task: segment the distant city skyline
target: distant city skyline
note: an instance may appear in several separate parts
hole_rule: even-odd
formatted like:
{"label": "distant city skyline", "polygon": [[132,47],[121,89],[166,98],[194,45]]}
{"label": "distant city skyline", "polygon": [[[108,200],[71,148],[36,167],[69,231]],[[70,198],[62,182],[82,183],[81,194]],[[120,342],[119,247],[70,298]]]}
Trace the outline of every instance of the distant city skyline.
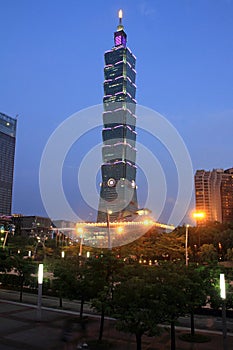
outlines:
{"label": "distant city skyline", "polygon": [[[0,83],[1,95],[0,111],[13,117],[19,115],[18,122],[14,182],[13,212],[29,215],[46,215],[40,196],[38,175],[41,156],[47,140],[59,124],[72,114],[87,107],[101,103],[103,94],[103,52],[113,45],[112,34],[117,24],[117,12],[121,7],[124,12],[124,22],[128,37],[129,46],[137,57],[137,103],[155,110],[166,117],[175,127],[183,138],[192,159],[194,171],[198,169],[228,168],[232,167],[232,136],[233,122],[232,81],[233,31],[232,24],[233,2],[229,0],[203,0],[174,2],[170,0],[160,1],[115,1],[106,4],[106,0],[79,2],[71,0],[67,3],[43,0],[39,2],[9,0],[1,2],[1,34],[2,54],[0,60],[2,74]],[[64,181],[69,180],[65,187],[68,197],[77,209],[81,197],[78,190],[74,193],[78,165],[89,148],[97,143],[101,143],[101,130],[97,129],[70,152],[65,163]],[[138,141],[146,145],[155,153],[166,173],[168,185],[168,195],[166,208],[172,205],[177,191],[173,173],[176,167],[170,163],[169,156],[160,144],[143,133],[138,133]],[[139,171],[139,203],[143,205],[144,195],[141,187],[145,183],[145,179]],[[82,206],[83,216],[89,219],[94,215],[89,209]],[[193,199],[190,209],[195,207]],[[166,212],[162,218],[166,219]]]}

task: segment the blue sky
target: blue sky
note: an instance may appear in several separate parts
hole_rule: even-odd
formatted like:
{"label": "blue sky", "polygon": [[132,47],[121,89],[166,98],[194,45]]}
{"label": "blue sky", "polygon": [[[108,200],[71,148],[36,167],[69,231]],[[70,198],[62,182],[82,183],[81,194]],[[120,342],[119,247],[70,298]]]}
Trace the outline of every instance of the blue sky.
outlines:
{"label": "blue sky", "polygon": [[[232,136],[233,122],[233,28],[232,24],[233,4],[232,0],[120,0],[116,1],[40,0],[0,0],[0,11],[1,15],[0,30],[1,53],[0,58],[1,75],[0,84],[0,111],[13,117],[18,115],[18,121],[13,208],[15,213],[46,215],[40,196],[38,175],[41,156],[45,145],[50,135],[67,117],[84,108],[101,103],[103,95],[103,83],[104,51],[111,49],[113,45],[113,34],[117,25],[117,10],[123,7],[124,15],[123,21],[128,37],[128,45],[137,57],[137,99],[138,103],[158,111],[172,123],[183,138],[190,153],[194,169],[228,168],[233,166],[232,156],[233,140]],[[79,194],[72,197],[72,186],[67,185],[67,195],[83,212],[84,217],[90,215],[90,210],[79,204]],[[174,197],[176,192],[173,188],[173,178],[170,174],[169,158],[167,164],[170,198]],[[101,142],[100,129],[84,143],[92,146],[93,138]],[[74,149],[67,161],[81,157]],[[159,146],[153,145],[153,152],[159,151]],[[139,195],[143,202],[144,190]],[[143,188],[143,175],[140,179]],[[166,220],[166,214],[162,219]]]}

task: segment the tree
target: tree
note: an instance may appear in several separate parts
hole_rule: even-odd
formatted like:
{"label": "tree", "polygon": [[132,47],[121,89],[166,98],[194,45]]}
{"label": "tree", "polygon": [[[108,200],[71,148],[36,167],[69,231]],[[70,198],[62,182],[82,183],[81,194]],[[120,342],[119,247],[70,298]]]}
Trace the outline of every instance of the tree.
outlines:
{"label": "tree", "polygon": [[158,256],[163,257],[165,261],[166,260],[171,260],[169,261],[178,260],[183,260],[185,256],[185,250],[184,246],[185,240],[184,236],[180,236],[175,232],[171,232],[173,233],[167,234],[168,233],[160,234],[158,237],[155,243],[155,247],[154,248]]}
{"label": "tree", "polygon": [[111,305],[113,298],[114,288],[115,284],[119,279],[119,273],[123,265],[122,261],[114,256],[114,253],[111,251],[107,251],[99,257],[95,258],[89,259],[87,263],[89,267],[89,278],[92,283],[92,288],[95,292],[95,298],[92,299],[92,306],[96,308],[101,314],[100,322],[99,337],[99,341],[102,340],[104,325],[105,314],[110,312]]}
{"label": "tree", "polygon": [[8,260],[9,268],[15,272],[18,276],[19,280],[20,294],[20,302],[22,302],[23,292],[23,288],[25,284],[30,278],[32,273],[35,273],[36,266],[32,261],[31,259],[24,259],[21,255],[17,254],[19,255],[9,255]]}
{"label": "tree", "polygon": [[154,248],[156,240],[158,236],[158,232],[156,228],[154,227],[142,236],[136,240],[130,243],[117,248],[112,249],[122,257],[127,258],[128,261],[135,260],[139,261],[142,257],[148,259],[154,260],[156,257],[156,253]]}
{"label": "tree", "polygon": [[184,287],[185,288],[186,304],[186,312],[190,313],[191,321],[191,337],[194,338],[195,334],[194,317],[194,313],[197,308],[205,305],[210,288],[210,280],[208,270],[203,267],[198,267],[189,265],[189,267],[185,269],[184,273],[186,277],[186,283]]}
{"label": "tree", "polygon": [[162,292],[162,303],[166,306],[164,309],[164,316],[165,320],[169,322],[171,326],[171,350],[176,350],[175,331],[175,323],[177,319],[181,316],[185,315],[187,311],[186,307],[187,301],[186,293],[187,279],[185,275],[184,271],[186,267],[182,264],[166,262],[156,268],[155,277],[159,285]]}
{"label": "tree", "polygon": [[233,307],[233,301],[232,297],[233,291],[233,287],[231,282],[233,278],[232,267],[228,268],[221,265],[213,267],[212,267],[209,272],[210,273],[211,287],[209,291],[209,295],[210,299],[209,301],[212,308],[216,310],[220,309],[222,305],[222,300],[220,294],[220,273],[224,273],[226,284],[225,282],[226,288],[226,299],[225,301],[227,310],[228,309],[232,309]]}
{"label": "tree", "polygon": [[[148,272],[148,267],[144,266],[138,266],[138,269],[134,271],[136,275],[132,276],[132,269],[130,269],[128,277],[124,279],[116,285],[114,292],[114,297],[112,305],[114,312],[114,317],[118,320],[116,325],[119,330],[136,335],[137,350],[141,350],[142,335],[146,334],[152,336],[160,333],[161,331],[158,325],[164,320],[164,314],[165,306],[161,299],[161,290],[158,281],[151,283]],[[123,275],[127,276],[127,272]]]}
{"label": "tree", "polygon": [[227,250],[226,257],[225,255],[226,260],[231,261],[233,261],[233,248],[228,248]]}
{"label": "tree", "polygon": [[218,261],[218,254],[216,250],[216,249],[213,244],[203,244],[200,248],[200,260],[203,264],[203,262],[207,263],[216,262]]}
{"label": "tree", "polygon": [[66,297],[71,300],[75,298],[77,294],[77,279],[79,264],[77,260],[77,259],[72,258],[74,259],[60,259],[55,262],[54,270],[53,272],[54,276],[54,280],[53,287],[58,291],[59,297],[59,304],[61,308],[62,306],[62,300],[65,296]]}
{"label": "tree", "polygon": [[178,231],[174,231],[168,234],[166,233],[159,233],[154,227],[144,235],[137,240],[125,246],[118,249],[121,256],[126,257],[135,257],[135,260],[144,259],[153,261],[158,259],[163,260],[169,260],[184,259],[185,254],[185,250],[184,246],[185,242],[185,236]]}
{"label": "tree", "polygon": [[9,261],[7,258],[8,258],[8,254],[5,249],[0,249],[0,272],[5,272],[10,268]]}

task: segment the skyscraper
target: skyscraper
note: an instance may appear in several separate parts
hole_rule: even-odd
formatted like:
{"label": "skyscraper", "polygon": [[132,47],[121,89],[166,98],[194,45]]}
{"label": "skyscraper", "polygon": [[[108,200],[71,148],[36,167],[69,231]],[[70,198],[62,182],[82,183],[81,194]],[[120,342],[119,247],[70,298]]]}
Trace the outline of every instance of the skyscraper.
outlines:
{"label": "skyscraper", "polygon": [[[197,211],[205,212],[205,222],[210,221],[217,221],[222,223],[233,222],[233,168],[225,170],[221,169],[214,169],[211,171],[197,170],[195,176],[195,186],[196,208]],[[204,223],[200,221],[199,224]]]}
{"label": "skyscraper", "polygon": [[104,107],[103,118],[103,125],[102,137],[103,141],[102,154],[103,163],[101,167],[102,180],[101,185],[99,207],[97,221],[106,221],[107,215],[111,221],[119,219],[123,220],[132,217],[138,208],[136,189],[136,147],[135,149],[136,135],[135,127],[136,125],[136,118],[135,114],[136,104],[135,96],[136,92],[136,84],[135,86],[136,73],[135,68],[136,58],[127,46],[127,37],[122,24],[122,12],[120,9],[119,14],[119,23],[117,30],[114,34],[114,47],[110,50],[105,52],[104,83],[104,94],[103,103]]}
{"label": "skyscraper", "polygon": [[225,170],[223,174],[222,173],[221,190],[221,195],[222,215],[222,222],[232,222],[233,224],[233,167],[229,169]]}
{"label": "skyscraper", "polygon": [[17,121],[14,119],[0,112],[0,215],[11,215],[12,197],[13,178],[14,164],[15,149],[16,131],[16,127]]}

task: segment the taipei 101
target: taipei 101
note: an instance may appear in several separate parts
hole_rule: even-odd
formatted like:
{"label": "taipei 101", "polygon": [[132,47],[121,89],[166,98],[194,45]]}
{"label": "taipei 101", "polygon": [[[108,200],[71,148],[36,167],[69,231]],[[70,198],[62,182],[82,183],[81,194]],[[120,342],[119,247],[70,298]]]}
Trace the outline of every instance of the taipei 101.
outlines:
{"label": "taipei 101", "polygon": [[229,0],[184,1],[120,0],[116,2],[96,1],[43,1],[38,2],[10,0],[1,2],[1,34],[0,165],[0,299],[2,326],[0,350],[32,349],[37,350],[65,349],[114,350],[231,350],[233,346],[233,188],[232,131],[233,127],[232,80],[232,24],[233,2]]}

